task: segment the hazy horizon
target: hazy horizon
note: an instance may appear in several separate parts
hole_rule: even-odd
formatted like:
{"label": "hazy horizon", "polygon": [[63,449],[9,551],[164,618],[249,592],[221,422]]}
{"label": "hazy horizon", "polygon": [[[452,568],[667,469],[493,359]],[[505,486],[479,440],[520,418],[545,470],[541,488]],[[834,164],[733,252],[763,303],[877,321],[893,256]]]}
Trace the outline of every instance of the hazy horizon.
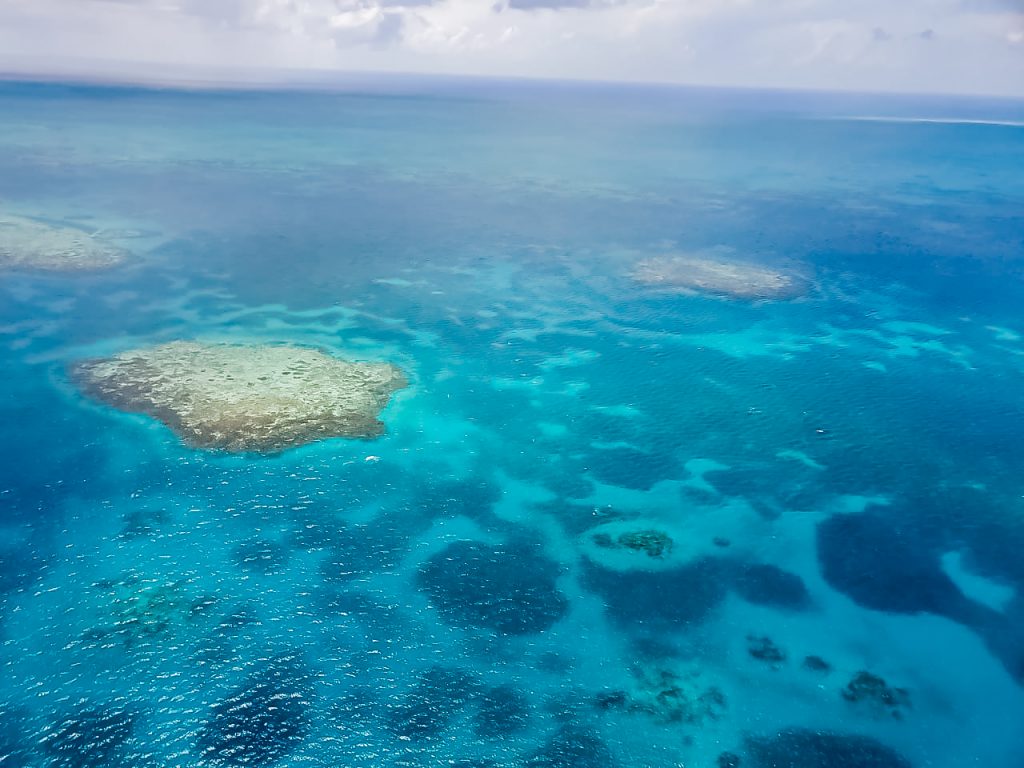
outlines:
{"label": "hazy horizon", "polygon": [[140,83],[292,85],[305,78],[393,75],[638,83],[735,88],[1024,97],[1024,8],[1015,0],[914,0],[896,7],[874,2],[850,8],[832,0],[768,4],[762,0],[501,0],[491,3],[474,0],[217,0],[0,0],[0,73],[43,79],[99,79]]}
{"label": "hazy horizon", "polygon": [[345,92],[351,88],[371,87],[375,89],[406,91],[418,85],[494,84],[499,86],[576,87],[587,90],[608,87],[630,89],[662,89],[666,91],[694,91],[781,94],[797,96],[876,97],[887,99],[907,98],[971,100],[1024,104],[1024,94],[930,90],[877,89],[771,85],[715,84],[650,80],[624,80],[527,75],[499,75],[464,73],[399,71],[294,69],[270,71],[243,69],[197,73],[183,69],[164,73],[139,69],[132,73],[98,67],[37,69],[6,67],[0,58],[0,83],[12,83],[192,91],[253,91]]}

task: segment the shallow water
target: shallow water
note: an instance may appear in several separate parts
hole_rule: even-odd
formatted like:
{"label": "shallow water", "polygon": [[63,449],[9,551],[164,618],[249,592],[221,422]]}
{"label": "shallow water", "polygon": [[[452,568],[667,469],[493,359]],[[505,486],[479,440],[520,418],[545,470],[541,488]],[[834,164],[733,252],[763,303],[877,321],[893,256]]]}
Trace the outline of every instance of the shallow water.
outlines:
{"label": "shallow water", "polygon": [[[398,81],[337,93],[200,93],[21,84],[0,85],[0,204],[5,212],[94,230],[138,256],[132,264],[91,274],[3,273],[0,277],[0,589],[0,766],[810,766],[1018,767],[1024,760],[1024,485],[1019,466],[1024,438],[1023,106],[1010,103],[571,86]],[[395,362],[412,382],[383,411],[387,434],[373,441],[327,440],[266,457],[190,450],[163,424],[86,399],[67,375],[75,361],[177,339],[305,344],[351,359]],[[765,265],[799,265],[813,280],[807,295],[784,301],[738,301],[653,290],[629,277],[644,257],[725,247]]]}

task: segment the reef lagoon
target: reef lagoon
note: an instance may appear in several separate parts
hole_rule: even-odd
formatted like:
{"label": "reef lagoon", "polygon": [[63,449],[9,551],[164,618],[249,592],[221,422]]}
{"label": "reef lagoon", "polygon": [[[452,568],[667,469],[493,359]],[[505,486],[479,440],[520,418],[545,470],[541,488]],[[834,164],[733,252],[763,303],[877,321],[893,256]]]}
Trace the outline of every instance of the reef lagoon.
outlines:
{"label": "reef lagoon", "polygon": [[4,768],[401,767],[588,768],[1021,768],[1024,748],[1024,104],[994,100],[395,78],[350,79],[333,90],[184,90],[34,83],[0,84],[0,764]]}

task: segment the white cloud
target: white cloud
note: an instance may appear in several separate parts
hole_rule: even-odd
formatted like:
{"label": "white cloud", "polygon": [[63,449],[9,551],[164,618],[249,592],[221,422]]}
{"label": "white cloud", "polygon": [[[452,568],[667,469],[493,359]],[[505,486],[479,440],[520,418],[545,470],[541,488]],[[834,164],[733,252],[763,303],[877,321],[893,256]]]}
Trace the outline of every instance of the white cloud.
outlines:
{"label": "white cloud", "polygon": [[172,78],[288,79],[297,70],[371,70],[653,81],[729,85],[998,93],[1024,96],[1024,10],[1018,0],[862,0],[858,3],[836,0],[0,0],[0,68],[28,71],[73,71],[130,77],[159,74]]}

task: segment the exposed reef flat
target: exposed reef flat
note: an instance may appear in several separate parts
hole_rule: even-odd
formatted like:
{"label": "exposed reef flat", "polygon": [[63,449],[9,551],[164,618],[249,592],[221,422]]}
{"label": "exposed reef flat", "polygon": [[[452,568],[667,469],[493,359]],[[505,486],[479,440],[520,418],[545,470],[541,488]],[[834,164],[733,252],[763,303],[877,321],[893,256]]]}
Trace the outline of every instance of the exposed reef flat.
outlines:
{"label": "exposed reef flat", "polygon": [[46,223],[29,218],[0,213],[0,269],[37,270],[51,272],[75,272],[109,268],[125,262],[131,256],[127,251],[77,228]]}
{"label": "exposed reef flat", "polygon": [[735,258],[731,250],[725,247],[697,252],[660,255],[644,259],[635,265],[631,277],[645,285],[676,293],[704,293],[736,299],[779,299],[792,298],[806,292],[807,281],[795,273],[767,267]]}
{"label": "exposed reef flat", "polygon": [[349,362],[312,349],[290,346],[222,344],[178,341],[152,347],[127,351],[108,358],[83,361],[72,368],[72,376],[86,394],[124,411],[145,413],[167,424],[185,443],[193,447],[231,452],[274,452],[331,437],[372,438],[382,434],[385,426],[377,417],[393,393],[408,383],[402,371],[390,363]]}

